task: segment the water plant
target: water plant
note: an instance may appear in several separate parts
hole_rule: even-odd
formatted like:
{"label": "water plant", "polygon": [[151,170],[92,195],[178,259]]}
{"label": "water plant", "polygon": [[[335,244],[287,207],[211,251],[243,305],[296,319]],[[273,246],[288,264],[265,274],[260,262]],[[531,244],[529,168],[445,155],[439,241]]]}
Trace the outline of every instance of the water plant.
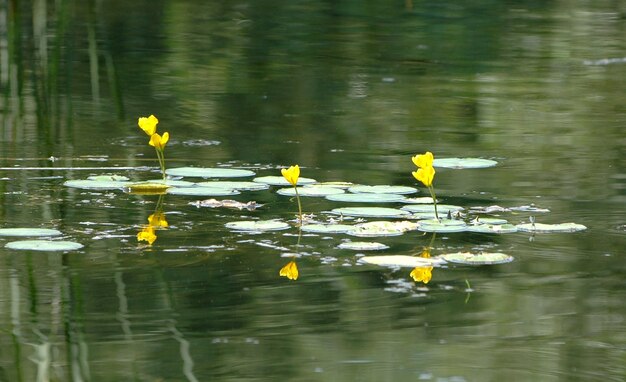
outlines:
{"label": "water plant", "polygon": [[301,226],[303,223],[303,218],[301,202],[297,187],[298,179],[300,174],[300,170],[299,165],[290,166],[290,167],[286,169],[281,169],[281,174],[294,188],[295,193],[298,205],[299,217],[299,225]]}
{"label": "water plant", "polygon": [[279,274],[280,276],[285,277],[286,277],[291,280],[297,280],[297,279],[299,275],[298,269],[295,260],[292,260],[280,269]]}
{"label": "water plant", "polygon": [[156,132],[157,128],[158,120],[153,114],[148,117],[140,117],[138,120],[138,125],[150,138],[149,145],[155,147],[162,175],[164,181],[166,178],[165,166],[164,149],[166,144],[169,140],[169,133],[165,132],[162,136]]}
{"label": "water plant", "polygon": [[148,224],[143,227],[141,231],[137,233],[137,241],[146,241],[148,245],[152,245],[157,238],[156,231],[157,229],[168,228],[169,226],[162,208],[163,202],[163,194],[161,194],[157,203],[155,210],[148,218]]}
{"label": "water plant", "polygon": [[428,188],[432,198],[433,199],[435,216],[437,220],[440,220],[438,215],[437,206],[436,196],[434,190],[433,183],[435,172],[433,165],[434,157],[431,152],[427,152],[424,154],[419,154],[412,157],[413,163],[418,167],[417,171],[411,172],[415,179],[421,182]]}

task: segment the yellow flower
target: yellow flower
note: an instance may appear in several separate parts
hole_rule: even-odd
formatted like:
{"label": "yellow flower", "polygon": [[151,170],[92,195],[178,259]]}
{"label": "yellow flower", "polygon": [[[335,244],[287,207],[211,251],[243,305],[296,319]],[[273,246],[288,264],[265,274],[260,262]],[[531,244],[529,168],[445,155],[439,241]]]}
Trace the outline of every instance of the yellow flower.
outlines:
{"label": "yellow flower", "polygon": [[417,167],[422,168],[432,167],[434,159],[433,153],[429,152],[424,153],[426,154],[420,154],[413,157],[412,158],[413,163],[417,166]]}
{"label": "yellow flower", "polygon": [[410,275],[413,279],[416,282],[422,282],[426,284],[431,280],[432,276],[432,271],[433,267],[431,266],[429,267],[418,267],[414,268],[410,274]]}
{"label": "yellow flower", "polygon": [[157,239],[157,237],[154,232],[154,228],[155,227],[150,226],[146,227],[141,231],[137,234],[137,240],[140,241],[144,241],[148,242],[150,245]]}
{"label": "yellow flower", "polygon": [[156,133],[156,128],[159,121],[158,120],[154,115],[150,115],[149,117],[141,117],[138,119],[138,123],[139,127],[149,136],[151,136]]}
{"label": "yellow flower", "polygon": [[148,222],[151,227],[158,228],[166,228],[169,226],[167,221],[163,212],[156,212],[148,217]]}
{"label": "yellow flower", "polygon": [[420,257],[425,258],[430,258],[431,256],[430,252],[430,248],[426,248],[421,252]]}
{"label": "yellow flower", "polygon": [[297,184],[298,179],[300,174],[300,170],[298,165],[294,165],[296,166],[292,166],[287,169],[281,169],[281,173],[286,180],[295,187]]}
{"label": "yellow flower", "polygon": [[282,276],[289,278],[291,280],[297,280],[299,274],[296,263],[295,261],[292,261],[287,264],[280,270],[279,275]]}
{"label": "yellow flower", "polygon": [[416,171],[412,173],[415,178],[416,179],[421,182],[427,187],[431,187],[434,178],[435,172],[434,168],[431,166],[420,168]]}
{"label": "yellow flower", "polygon": [[163,151],[166,143],[168,142],[169,138],[169,134],[170,133],[166,132],[161,136],[157,133],[152,134],[149,143],[152,146],[161,151]]}

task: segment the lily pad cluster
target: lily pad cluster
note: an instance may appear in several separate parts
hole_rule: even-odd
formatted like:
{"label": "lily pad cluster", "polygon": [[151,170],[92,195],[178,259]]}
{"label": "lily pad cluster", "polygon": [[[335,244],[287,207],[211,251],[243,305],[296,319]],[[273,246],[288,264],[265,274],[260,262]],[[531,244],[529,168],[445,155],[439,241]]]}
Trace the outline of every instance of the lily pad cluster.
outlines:
{"label": "lily pad cluster", "polygon": [[5,244],[4,247],[8,249],[19,250],[42,251],[70,251],[80,249],[83,245],[76,242],[64,240],[54,240],[53,237],[61,236],[63,233],[55,229],[41,228],[20,227],[18,228],[4,228],[0,229],[0,237],[18,237],[22,238],[27,237],[38,239],[12,241]]}

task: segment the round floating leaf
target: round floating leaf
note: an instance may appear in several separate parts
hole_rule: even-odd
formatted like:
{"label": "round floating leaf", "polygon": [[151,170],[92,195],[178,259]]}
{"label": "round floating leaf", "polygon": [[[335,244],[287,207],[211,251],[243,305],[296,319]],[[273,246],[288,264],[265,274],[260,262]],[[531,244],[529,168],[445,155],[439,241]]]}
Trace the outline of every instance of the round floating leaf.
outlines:
{"label": "round floating leaf", "polygon": [[[323,197],[331,195],[342,194],[346,192],[342,189],[333,187],[317,187],[312,186],[308,187],[298,187],[298,194],[301,196],[319,197]],[[284,188],[277,190],[278,194],[286,196],[296,196],[295,189],[292,187],[289,188]]]}
{"label": "round floating leaf", "polygon": [[409,212],[398,209],[391,208],[375,207],[344,207],[342,208],[337,208],[330,211],[332,214],[344,216],[363,217],[391,218],[398,217],[403,217],[411,215]]}
{"label": "round floating leaf", "polygon": [[439,158],[434,160],[433,165],[434,167],[451,168],[457,169],[480,168],[485,168],[492,167],[497,165],[496,161],[492,160],[477,158]]}
{"label": "round floating leaf", "polygon": [[370,264],[389,267],[405,267],[409,268],[422,267],[426,267],[440,264],[443,262],[434,258],[427,258],[402,255],[389,255],[387,256],[364,256],[358,261]]}
{"label": "round floating leaf", "polygon": [[402,201],[403,203],[412,204],[433,204],[433,198],[431,197],[416,197],[412,198],[406,198]]}
{"label": "round floating leaf", "polygon": [[346,233],[354,230],[354,226],[341,224],[307,224],[302,226],[301,230],[305,232],[314,233],[328,234],[339,233]]}
{"label": "round floating leaf", "polygon": [[377,250],[383,250],[389,248],[387,245],[381,243],[373,242],[346,242],[339,245],[338,246],[339,249],[347,249],[360,251]]}
{"label": "round floating leaf", "polygon": [[182,167],[178,168],[166,169],[166,174],[172,176],[191,177],[214,178],[225,178],[242,177],[255,176],[254,172],[249,170],[225,168],[213,168],[191,167]]}
{"label": "round floating leaf", "polygon": [[228,196],[240,194],[235,190],[222,188],[202,187],[173,187],[166,190],[168,194],[178,195],[199,196]]}
{"label": "round floating leaf", "polygon": [[394,222],[390,221],[373,221],[371,222],[361,223],[354,226],[354,230],[348,233],[349,234],[354,236],[365,237],[390,236],[398,236],[410,230],[414,230],[418,228],[419,224],[415,222],[405,221]]}
{"label": "round floating leaf", "polygon": [[480,217],[471,222],[474,223],[483,224],[496,225],[502,225],[508,223],[506,219],[496,218],[484,217]]}
{"label": "round floating leaf", "polygon": [[38,237],[57,236],[63,234],[59,231],[54,229],[32,228],[5,228],[0,230],[0,236],[6,236],[29,237]]}
{"label": "round floating leaf", "polygon": [[[328,181],[330,182],[322,182],[312,185],[313,187],[317,186],[326,187],[332,187],[336,188],[347,189],[353,186],[354,186],[354,184],[350,182],[332,181]],[[305,186],[309,188],[309,185]]]}
{"label": "round floating leaf", "polygon": [[413,187],[403,186],[379,185],[372,186],[366,185],[361,185],[357,186],[349,187],[348,191],[354,193],[364,193],[387,194],[410,194],[415,193],[419,190]]}
{"label": "round floating leaf", "polygon": [[[262,177],[258,177],[253,179],[254,182],[262,183],[275,186],[292,186],[284,177],[280,176],[264,176]],[[312,184],[318,182],[314,179],[301,177],[298,180],[297,185],[300,186],[308,184]]]}
{"label": "round floating leaf", "polygon": [[156,184],[160,184],[172,187],[192,187],[196,186],[196,183],[188,181],[169,179],[156,179],[152,180],[148,180],[143,182],[141,182],[135,184],[145,183]]}
{"label": "round floating leaf", "polygon": [[233,189],[241,191],[251,191],[264,190],[269,188],[269,185],[250,181],[209,181],[197,183],[197,186],[204,187],[222,188],[229,189]]}
{"label": "round floating leaf", "polygon": [[348,202],[371,203],[383,203],[402,202],[405,197],[401,195],[397,194],[387,194],[365,193],[353,193],[349,194],[345,193],[346,194],[341,194],[329,195],[325,198],[332,201]]}
{"label": "round floating leaf", "polygon": [[20,250],[48,251],[65,251],[76,250],[81,248],[84,246],[81,244],[76,242],[66,241],[58,241],[36,240],[27,240],[23,241],[18,241],[10,242],[5,245],[6,248]]}
{"label": "round floating leaf", "polygon": [[96,175],[92,176],[88,176],[87,180],[100,181],[128,181],[129,179],[128,177],[119,175]]}
{"label": "round floating leaf", "polygon": [[[411,205],[407,205],[400,208],[413,213],[434,213],[435,209],[434,204],[413,204]],[[458,211],[463,210],[463,207],[454,205],[438,204],[437,206],[437,210],[439,214],[445,214],[450,211],[455,212],[453,211]]]}
{"label": "round floating leaf", "polygon": [[471,225],[467,226],[466,231],[470,232],[481,233],[513,233],[518,231],[517,226],[510,224],[480,224],[476,225]]}
{"label": "round floating leaf", "polygon": [[163,183],[151,183],[144,182],[140,183],[134,183],[127,185],[126,189],[132,193],[160,194],[165,193],[170,186]]}
{"label": "round floating leaf", "polygon": [[482,253],[474,254],[467,252],[460,252],[458,253],[447,254],[440,256],[443,259],[448,262],[471,265],[483,265],[500,264],[512,262],[514,258],[512,256],[501,253]]}
{"label": "round floating leaf", "polygon": [[541,213],[547,213],[551,211],[549,209],[541,208],[540,208],[533,205],[523,205],[525,206],[511,207],[510,210],[513,211],[520,212]]}
{"label": "round floating leaf", "polygon": [[231,222],[224,224],[227,228],[240,231],[269,231],[289,229],[290,225],[286,223],[274,220],[260,220],[258,221],[245,221]]}
{"label": "round floating leaf", "polygon": [[539,232],[543,233],[558,232],[575,232],[585,230],[588,228],[583,225],[569,222],[571,223],[550,224],[536,223],[535,224],[529,223],[516,225],[518,230],[524,232]]}
{"label": "round floating leaf", "polygon": [[130,183],[122,181],[107,181],[85,180],[71,180],[64,182],[64,186],[75,188],[93,190],[105,190],[122,189],[126,187]]}
{"label": "round floating leaf", "polygon": [[419,222],[420,224],[418,230],[425,232],[447,233],[460,232],[465,231],[467,228],[466,224],[463,221],[450,219],[442,219],[438,221],[434,219],[432,220],[423,220]]}

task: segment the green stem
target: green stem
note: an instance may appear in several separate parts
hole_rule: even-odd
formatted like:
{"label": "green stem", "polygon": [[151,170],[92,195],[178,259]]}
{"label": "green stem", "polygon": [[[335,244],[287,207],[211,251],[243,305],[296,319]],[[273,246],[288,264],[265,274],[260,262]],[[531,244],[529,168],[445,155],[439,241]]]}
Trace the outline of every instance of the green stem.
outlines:
{"label": "green stem", "polygon": [[440,220],[438,214],[436,197],[433,186],[432,185],[428,187],[430,193],[433,200],[435,212],[436,219],[439,221]]}
{"label": "green stem", "polygon": [[155,148],[157,153],[157,157],[159,162],[159,164],[162,174],[163,180],[167,179],[166,178],[165,169],[165,164],[164,153],[160,150],[157,148]]}
{"label": "green stem", "polygon": [[294,188],[296,195],[298,205],[299,215],[299,224],[301,227],[303,223],[303,219],[301,203],[299,195],[297,188],[297,186],[294,186]]}

